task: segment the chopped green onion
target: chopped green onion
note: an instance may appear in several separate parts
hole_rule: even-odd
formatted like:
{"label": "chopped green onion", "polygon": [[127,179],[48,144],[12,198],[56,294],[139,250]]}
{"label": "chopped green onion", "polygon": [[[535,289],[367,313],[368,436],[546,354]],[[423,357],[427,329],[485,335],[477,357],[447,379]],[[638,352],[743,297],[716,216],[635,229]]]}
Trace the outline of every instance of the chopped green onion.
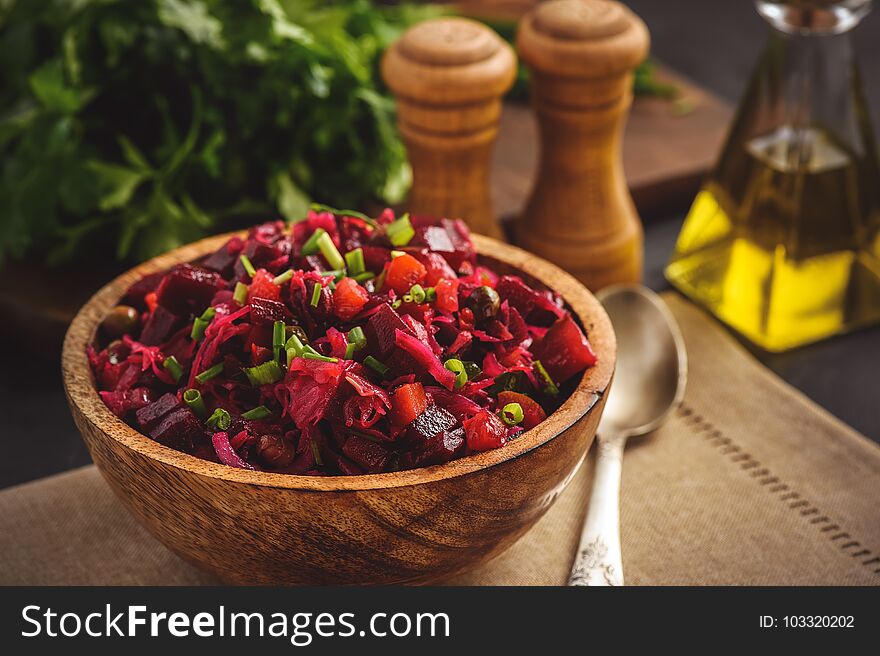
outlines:
{"label": "chopped green onion", "polygon": [[357,218],[363,220],[372,226],[376,226],[376,221],[372,218],[356,210],[344,209],[338,209],[324,204],[316,203],[311,203],[310,208],[315,211],[321,211],[328,212],[335,215]]}
{"label": "chopped green onion", "polygon": [[302,354],[303,358],[321,361],[323,362],[334,363],[338,362],[338,358],[333,357],[325,356],[319,353],[308,350],[304,350]]}
{"label": "chopped green onion", "polygon": [[301,253],[304,256],[313,255],[318,253],[319,249],[318,241],[323,234],[327,234],[323,228],[318,228],[305,243],[302,248]]}
{"label": "chopped green onion", "polygon": [[345,359],[352,359],[355,352],[364,348],[367,343],[366,337],[361,326],[356,326],[347,333],[347,338],[348,342],[345,354]]}
{"label": "chopped green onion", "polygon": [[369,355],[364,359],[363,364],[369,367],[384,377],[391,370],[386,365],[374,357]]}
{"label": "chopped green onion", "polygon": [[405,255],[405,252],[398,250],[392,250],[390,253],[392,259],[395,259],[400,256]]}
{"label": "chopped green onion", "polygon": [[313,290],[311,296],[310,303],[311,307],[318,307],[320,301],[322,290],[322,286],[316,282],[314,285]]}
{"label": "chopped green onion", "polygon": [[357,248],[346,253],[344,257],[350,275],[354,276],[365,272],[365,262],[362,248]]}
{"label": "chopped green onion", "polygon": [[222,408],[217,408],[205,422],[208,427],[212,429],[223,431],[227,430],[231,424],[231,416],[229,412]]}
{"label": "chopped green onion", "polygon": [[468,378],[464,363],[460,359],[451,358],[444,363],[444,367],[455,374],[455,388],[459,389],[467,382]]}
{"label": "chopped green onion", "polygon": [[207,413],[207,409],[201,395],[200,391],[191,387],[183,393],[183,399],[194,413],[200,420],[205,420]]}
{"label": "chopped green onion", "polygon": [[435,287],[429,287],[425,289],[425,302],[435,302],[437,299],[437,295]]}
{"label": "chopped green onion", "polygon": [[291,280],[294,274],[293,268],[288,270],[274,278],[273,281],[274,284],[279,286]]}
{"label": "chopped green onion", "polygon": [[202,314],[202,315],[194,320],[193,326],[191,332],[191,338],[195,341],[199,341],[203,338],[206,329],[213,319],[216,313],[216,309],[213,307],[208,307]]}
{"label": "chopped green onion", "polygon": [[238,281],[234,289],[233,299],[238,305],[244,306],[248,299],[248,295],[249,291],[248,286]]}
{"label": "chopped green onion", "polygon": [[366,336],[363,330],[359,325],[347,332],[347,338],[349,342],[355,344],[358,350],[366,346],[367,342]]}
{"label": "chopped green onion", "polygon": [[346,265],[345,261],[328,232],[324,232],[317,240],[318,247],[323,256],[332,267],[337,270],[344,269]]}
{"label": "chopped green onion", "polygon": [[353,279],[359,283],[362,284],[370,280],[375,278],[375,274],[371,272],[364,272],[353,276]]}
{"label": "chopped green onion", "polygon": [[224,363],[221,362],[213,366],[199,374],[195,377],[198,382],[202,384],[208,381],[222,373],[224,369]]}
{"label": "chopped green onion", "polygon": [[315,462],[318,466],[323,466],[323,463],[318,445],[314,440],[310,441],[311,448]]}
{"label": "chopped green onion", "polygon": [[403,300],[399,299],[395,299],[391,304],[392,309],[398,309],[401,305]]}
{"label": "chopped green onion", "polygon": [[179,382],[183,374],[182,367],[174,355],[165,358],[163,362],[163,366],[170,374],[175,382]]}
{"label": "chopped green onion", "polygon": [[283,347],[288,351],[288,363],[290,360],[290,351],[294,351],[295,357],[298,357],[302,352],[304,348],[304,345],[297,334],[291,334],[291,335]]}
{"label": "chopped green onion", "polygon": [[424,288],[419,284],[414,284],[411,288],[409,293],[411,297],[411,302],[418,304],[425,302],[426,298],[426,292]]}
{"label": "chopped green onion", "polygon": [[539,375],[543,380],[545,384],[543,391],[547,394],[555,396],[559,393],[559,389],[543,365],[539,360],[534,360],[534,367]]}
{"label": "chopped green onion", "polygon": [[275,362],[280,362],[280,354],[285,345],[285,341],[286,335],[285,331],[286,327],[283,321],[275,321],[273,328],[273,354]]}
{"label": "chopped green onion", "polygon": [[411,224],[409,214],[406,212],[403,216],[389,224],[386,228],[386,233],[392,245],[398,247],[406,246],[414,236],[415,232]]}
{"label": "chopped green onion", "polygon": [[403,295],[402,300],[403,302],[408,303],[413,303],[414,301],[412,294],[408,293]]}
{"label": "chopped green onion", "polygon": [[342,278],[346,277],[346,272],[345,268],[340,270],[336,270],[327,273],[333,273],[334,277],[333,281],[334,283],[339,282]]}
{"label": "chopped green onion", "polygon": [[272,416],[272,412],[264,405],[260,405],[246,412],[242,413],[241,418],[249,420],[260,420]]}
{"label": "chopped green onion", "polygon": [[252,278],[255,276],[256,270],[247,255],[243,254],[240,257],[240,261],[248,275]]}
{"label": "chopped green onion", "polygon": [[524,417],[522,406],[516,402],[505,404],[500,413],[500,417],[505,424],[512,426],[519,424],[523,421]]}
{"label": "chopped green onion", "polygon": [[257,387],[266,384],[276,382],[282,378],[284,374],[278,363],[274,360],[270,360],[257,366],[243,369],[252,386]]}

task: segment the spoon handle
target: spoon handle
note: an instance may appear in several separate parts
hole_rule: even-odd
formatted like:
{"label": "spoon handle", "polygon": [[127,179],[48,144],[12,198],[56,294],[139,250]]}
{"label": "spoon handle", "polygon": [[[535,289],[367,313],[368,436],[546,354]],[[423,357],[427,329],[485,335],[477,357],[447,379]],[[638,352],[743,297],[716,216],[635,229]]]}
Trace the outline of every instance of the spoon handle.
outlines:
{"label": "spoon handle", "polygon": [[569,580],[569,585],[584,586],[602,586],[623,585],[623,579],[619,524],[619,497],[623,454],[626,438],[618,434],[598,437],[594,477],[588,509],[579,545]]}

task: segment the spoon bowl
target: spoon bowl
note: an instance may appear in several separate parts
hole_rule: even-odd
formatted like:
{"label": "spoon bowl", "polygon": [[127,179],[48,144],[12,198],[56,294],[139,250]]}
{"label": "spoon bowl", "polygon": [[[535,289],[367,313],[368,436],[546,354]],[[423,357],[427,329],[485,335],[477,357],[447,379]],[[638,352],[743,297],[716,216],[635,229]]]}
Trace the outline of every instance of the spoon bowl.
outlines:
{"label": "spoon bowl", "polygon": [[657,429],[681,402],[685,390],[687,359],[683,339],[676,323],[663,301],[647,288],[635,285],[616,285],[604,289],[596,295],[611,319],[616,332],[618,344],[618,356],[613,393],[609,395],[599,429],[600,436],[604,433],[624,434],[628,437],[643,435]]}

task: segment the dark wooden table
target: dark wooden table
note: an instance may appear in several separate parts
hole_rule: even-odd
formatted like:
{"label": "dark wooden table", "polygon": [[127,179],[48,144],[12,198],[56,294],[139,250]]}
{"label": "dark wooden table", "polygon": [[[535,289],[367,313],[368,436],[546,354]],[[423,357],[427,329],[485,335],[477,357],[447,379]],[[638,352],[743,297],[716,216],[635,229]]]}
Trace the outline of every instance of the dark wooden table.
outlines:
{"label": "dark wooden table", "polygon": [[[0,488],[63,471],[89,462],[89,457],[70,418],[61,386],[57,355],[50,352],[38,359],[13,341],[5,343],[4,363],[0,368],[0,409],[3,456],[0,460]],[[628,4],[644,17],[652,31],[653,51],[658,58],[733,104],[737,101],[764,40],[765,29],[748,2],[720,3],[697,0],[629,0]],[[880,444],[880,327],[833,339],[782,355],[755,354],[762,362],[818,403]],[[687,208],[683,205],[646,218],[646,284],[658,290],[667,288],[662,273]],[[866,20],[856,33],[857,50],[864,72],[880,72],[880,9]],[[880,75],[864,74],[875,123],[880,127]]]}

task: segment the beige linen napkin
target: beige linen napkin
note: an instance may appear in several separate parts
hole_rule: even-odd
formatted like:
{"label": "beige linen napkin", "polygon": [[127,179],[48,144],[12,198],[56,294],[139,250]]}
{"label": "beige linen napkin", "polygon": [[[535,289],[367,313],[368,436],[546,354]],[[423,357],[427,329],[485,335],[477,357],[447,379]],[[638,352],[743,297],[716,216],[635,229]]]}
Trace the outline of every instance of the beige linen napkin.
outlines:
{"label": "beige linen napkin", "polygon": [[[621,517],[624,569],[627,584],[880,584],[880,449],[792,389],[759,364],[702,311],[670,293],[665,297],[681,325],[689,353],[689,384],[683,409],[658,433],[630,444],[625,457]],[[212,584],[215,580],[178,559],[138,526],[114,497],[93,466],[0,492],[0,584]],[[453,584],[563,585],[576,545],[589,488],[592,464],[589,460],[544,518],[510,550],[479,569],[448,581]]]}

